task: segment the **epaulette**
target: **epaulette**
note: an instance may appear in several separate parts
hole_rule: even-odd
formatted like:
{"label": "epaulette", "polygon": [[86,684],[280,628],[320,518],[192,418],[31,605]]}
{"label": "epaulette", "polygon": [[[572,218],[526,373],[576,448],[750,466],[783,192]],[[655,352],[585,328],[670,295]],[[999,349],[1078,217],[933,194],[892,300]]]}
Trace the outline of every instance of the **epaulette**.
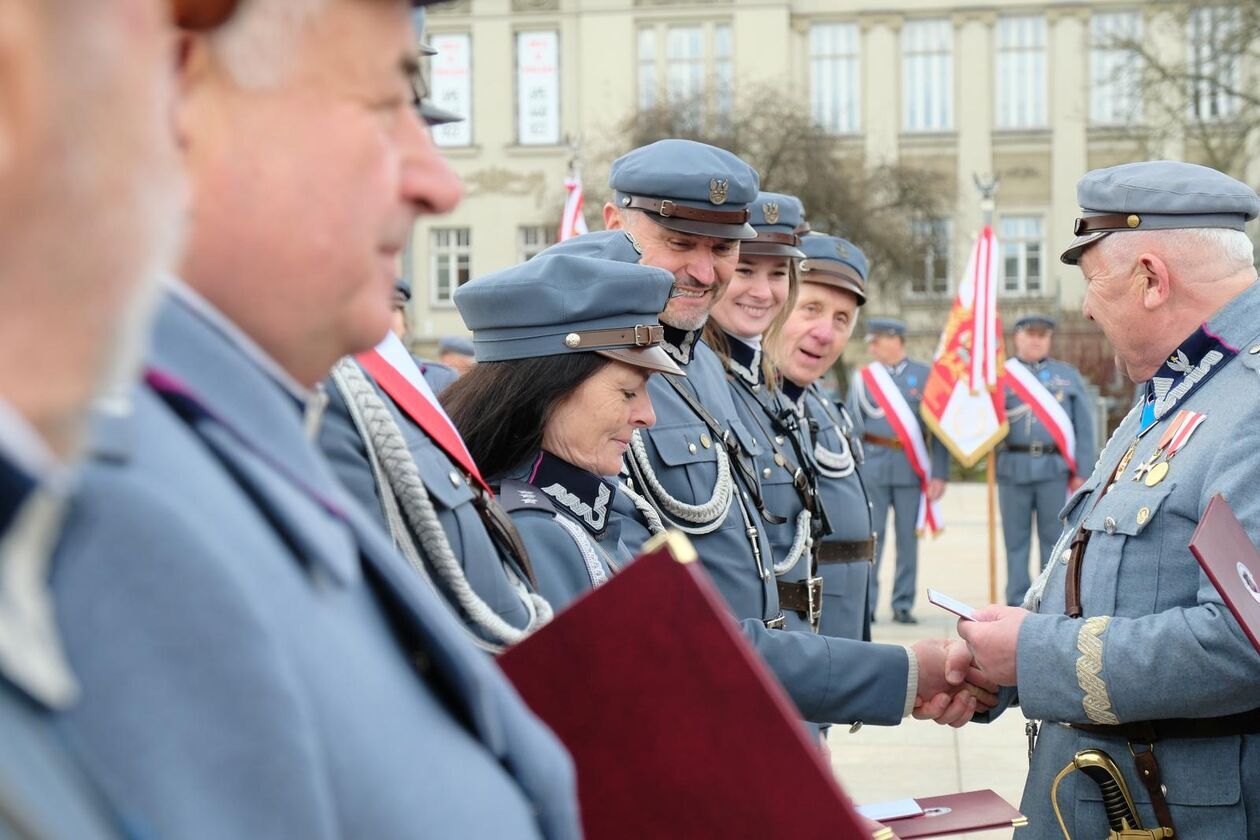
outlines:
{"label": "epaulette", "polygon": [[508,479],[501,483],[498,494],[498,500],[503,509],[509,514],[523,510],[535,510],[546,513],[555,513],[555,509],[549,497],[538,488],[526,482]]}

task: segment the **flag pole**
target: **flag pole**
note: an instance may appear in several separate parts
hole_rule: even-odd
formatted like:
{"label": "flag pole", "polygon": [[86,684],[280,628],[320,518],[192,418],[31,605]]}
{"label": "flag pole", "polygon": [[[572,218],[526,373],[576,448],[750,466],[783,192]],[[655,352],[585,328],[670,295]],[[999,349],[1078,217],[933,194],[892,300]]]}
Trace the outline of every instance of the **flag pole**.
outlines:
{"label": "flag pole", "polygon": [[[987,509],[988,523],[988,581],[989,603],[997,603],[997,554],[996,529],[997,522],[996,511],[996,448],[989,451],[986,457]],[[983,226],[992,226],[995,206],[994,196],[998,187],[999,179],[995,177],[982,178],[976,174],[972,177],[981,196],[981,206]]]}

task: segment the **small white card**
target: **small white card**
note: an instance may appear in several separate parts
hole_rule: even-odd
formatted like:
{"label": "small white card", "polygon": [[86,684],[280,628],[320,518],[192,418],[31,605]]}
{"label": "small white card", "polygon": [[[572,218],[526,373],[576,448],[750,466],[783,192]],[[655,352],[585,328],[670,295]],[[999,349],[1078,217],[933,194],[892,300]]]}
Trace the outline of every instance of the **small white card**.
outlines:
{"label": "small white card", "polygon": [[975,620],[974,614],[975,610],[967,604],[933,589],[929,588],[927,592],[929,602],[961,617],[970,620]]}
{"label": "small white card", "polygon": [[924,813],[915,799],[903,799],[891,801],[858,806],[857,811],[866,818],[880,822],[918,816]]}

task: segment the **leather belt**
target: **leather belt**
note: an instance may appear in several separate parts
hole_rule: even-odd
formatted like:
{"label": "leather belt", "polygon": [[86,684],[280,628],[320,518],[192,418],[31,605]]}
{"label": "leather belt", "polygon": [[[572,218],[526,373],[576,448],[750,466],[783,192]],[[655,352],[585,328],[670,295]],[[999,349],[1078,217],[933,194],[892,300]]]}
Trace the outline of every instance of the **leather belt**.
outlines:
{"label": "leather belt", "polygon": [[813,577],[804,582],[777,580],[780,605],[782,609],[794,611],[815,626],[821,617],[823,582],[822,577]]}
{"label": "leather belt", "polygon": [[1132,230],[1139,227],[1141,223],[1141,218],[1138,214],[1115,213],[1113,214],[1104,214],[1077,218],[1074,224],[1074,234],[1079,236],[1094,232],[1103,231]]}
{"label": "leather belt", "polygon": [[818,564],[841,564],[859,562],[873,562],[875,554],[875,537],[863,540],[853,541],[823,542],[818,549],[817,560]]}
{"label": "leather belt", "polygon": [[627,196],[621,200],[624,207],[652,212],[666,218],[676,218],[693,221],[722,224],[746,224],[750,214],[748,210],[710,210],[676,203],[668,199],[660,200],[639,196]]}
{"label": "leather belt", "polygon": [[574,349],[594,350],[604,348],[628,346],[641,347],[651,347],[660,344],[664,339],[663,327],[659,325],[636,325],[632,327],[582,331],[568,333],[564,340],[565,346]]}
{"label": "leather belt", "polygon": [[1058,450],[1056,444],[1037,441],[1033,441],[1028,444],[1004,444],[1003,449],[1007,451],[1019,453],[1027,453],[1035,457],[1057,454]]}
{"label": "leather belt", "polygon": [[764,243],[781,244],[795,247],[800,244],[799,238],[795,233],[784,234],[780,233],[759,231],[756,239],[750,241]]}
{"label": "leather belt", "polygon": [[886,437],[869,433],[867,433],[862,436],[866,442],[891,449],[900,450],[904,448],[902,442],[897,437]]}
{"label": "leather belt", "polygon": [[1228,716],[1209,718],[1180,718],[1137,722],[1114,725],[1088,724],[1067,724],[1072,728],[1095,734],[1124,738],[1148,743],[1160,740],[1196,738],[1216,738],[1260,733],[1260,707],[1249,711]]}
{"label": "leather belt", "polygon": [[785,629],[786,625],[786,621],[785,616],[780,612],[775,618],[763,620],[763,623],[767,629]]}

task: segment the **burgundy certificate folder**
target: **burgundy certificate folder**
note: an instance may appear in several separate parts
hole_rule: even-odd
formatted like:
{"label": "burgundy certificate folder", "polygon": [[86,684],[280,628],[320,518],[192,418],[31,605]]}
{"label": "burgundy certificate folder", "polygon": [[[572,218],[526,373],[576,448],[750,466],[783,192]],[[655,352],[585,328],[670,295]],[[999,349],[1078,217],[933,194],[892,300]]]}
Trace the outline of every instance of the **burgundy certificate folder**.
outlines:
{"label": "burgundy certificate folder", "polygon": [[991,790],[979,790],[970,792],[915,799],[924,811],[922,815],[885,822],[901,840],[925,837],[934,837],[1001,828],[1020,827],[1027,824],[1027,819],[1016,809]]}
{"label": "burgundy certificate folder", "polygon": [[1191,538],[1189,548],[1256,649],[1260,652],[1260,556],[1232,509],[1221,494],[1213,496]]}
{"label": "burgundy certificate folder", "polygon": [[659,837],[712,838],[750,837],[851,838],[890,838],[890,831],[858,816],[800,722],[793,704],[742,635],[684,537],[672,535],[650,545],[643,555],[605,585],[575,602],[546,626],[500,656],[499,663],[530,708],[547,723],[568,748],[576,764],[584,830],[591,839]]}

